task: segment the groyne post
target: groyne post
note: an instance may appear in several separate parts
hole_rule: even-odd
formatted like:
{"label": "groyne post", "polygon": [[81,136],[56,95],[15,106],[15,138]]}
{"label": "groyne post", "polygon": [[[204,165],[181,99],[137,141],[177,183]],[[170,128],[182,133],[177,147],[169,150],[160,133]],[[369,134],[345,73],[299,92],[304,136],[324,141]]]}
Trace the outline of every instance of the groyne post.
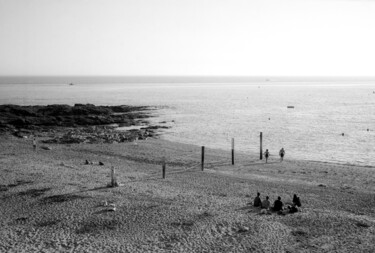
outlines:
{"label": "groyne post", "polygon": [[162,165],[162,178],[165,179],[166,169],[166,165],[165,158],[163,158]]}
{"label": "groyne post", "polygon": [[111,170],[111,187],[117,187],[118,185],[115,173],[115,169],[112,165]]}
{"label": "groyne post", "polygon": [[202,153],[201,151],[201,169],[203,172],[204,168],[204,154],[205,148],[203,145],[201,148]]}
{"label": "groyne post", "polygon": [[232,147],[231,151],[232,155],[232,165],[234,165],[234,138],[232,138]]}
{"label": "groyne post", "polygon": [[263,158],[262,143],[262,132],[260,132],[260,160],[264,159]]}

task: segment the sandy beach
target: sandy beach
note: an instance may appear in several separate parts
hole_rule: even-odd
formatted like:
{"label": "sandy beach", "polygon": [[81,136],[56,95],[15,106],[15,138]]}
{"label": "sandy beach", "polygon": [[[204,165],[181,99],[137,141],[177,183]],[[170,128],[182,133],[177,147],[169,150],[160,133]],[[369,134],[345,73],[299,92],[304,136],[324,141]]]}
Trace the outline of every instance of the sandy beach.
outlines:
{"label": "sandy beach", "polygon": [[[205,169],[201,171],[201,147],[174,143],[158,139],[150,139],[129,143],[107,144],[43,144],[39,142],[36,152],[32,146],[32,139],[2,134],[0,138],[0,200],[0,252],[375,252],[375,168],[311,161],[285,160],[281,163],[278,158],[272,155],[267,165],[255,154],[236,154],[235,165],[231,165],[230,150],[205,149]],[[284,215],[260,215],[261,210],[250,205],[259,190],[262,200],[267,194],[272,202],[280,195],[284,203],[291,203],[293,194],[298,194],[302,202],[301,212]],[[115,188],[108,187],[112,165],[115,169],[117,180],[120,186]],[[164,156],[166,160],[166,178],[162,180],[162,162]],[[51,150],[44,150],[42,146],[48,146]],[[85,165],[87,159],[91,164]]]}

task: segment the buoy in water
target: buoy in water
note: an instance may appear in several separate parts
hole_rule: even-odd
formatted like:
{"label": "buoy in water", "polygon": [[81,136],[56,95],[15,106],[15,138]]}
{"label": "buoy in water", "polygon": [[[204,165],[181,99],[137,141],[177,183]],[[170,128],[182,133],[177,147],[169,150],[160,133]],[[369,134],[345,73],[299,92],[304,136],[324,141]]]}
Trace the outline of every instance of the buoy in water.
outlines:
{"label": "buoy in water", "polygon": [[342,136],[344,136],[344,133],[342,133]]}

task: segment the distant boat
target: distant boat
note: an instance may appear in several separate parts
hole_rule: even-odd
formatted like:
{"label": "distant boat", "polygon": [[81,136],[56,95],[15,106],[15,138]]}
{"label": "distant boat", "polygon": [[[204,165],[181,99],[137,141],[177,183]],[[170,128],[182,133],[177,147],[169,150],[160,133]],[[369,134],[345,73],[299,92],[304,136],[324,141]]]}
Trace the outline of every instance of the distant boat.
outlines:
{"label": "distant boat", "polygon": [[75,84],[73,83],[68,84],[71,85],[71,86]]}
{"label": "distant boat", "polygon": [[294,109],[294,106],[287,106],[287,108],[292,109]]}

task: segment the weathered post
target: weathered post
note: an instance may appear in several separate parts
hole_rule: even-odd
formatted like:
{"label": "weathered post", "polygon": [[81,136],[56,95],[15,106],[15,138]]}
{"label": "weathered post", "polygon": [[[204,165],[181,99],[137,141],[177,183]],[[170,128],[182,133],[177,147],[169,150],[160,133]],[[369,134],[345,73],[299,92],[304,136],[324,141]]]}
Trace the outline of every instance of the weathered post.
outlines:
{"label": "weathered post", "polygon": [[260,132],[260,160],[264,159],[263,158],[262,145],[262,132]]}
{"label": "weathered post", "polygon": [[232,138],[232,151],[231,149],[232,153],[231,151],[232,155],[232,165],[234,165],[234,138]]}
{"label": "weathered post", "polygon": [[204,168],[204,154],[205,148],[203,145],[202,147],[201,162],[201,169],[203,172]]}
{"label": "weathered post", "polygon": [[162,165],[162,178],[165,179],[166,169],[166,165],[165,158],[163,158]]}
{"label": "weathered post", "polygon": [[111,187],[117,187],[118,185],[115,173],[115,169],[112,165],[111,170]]}

